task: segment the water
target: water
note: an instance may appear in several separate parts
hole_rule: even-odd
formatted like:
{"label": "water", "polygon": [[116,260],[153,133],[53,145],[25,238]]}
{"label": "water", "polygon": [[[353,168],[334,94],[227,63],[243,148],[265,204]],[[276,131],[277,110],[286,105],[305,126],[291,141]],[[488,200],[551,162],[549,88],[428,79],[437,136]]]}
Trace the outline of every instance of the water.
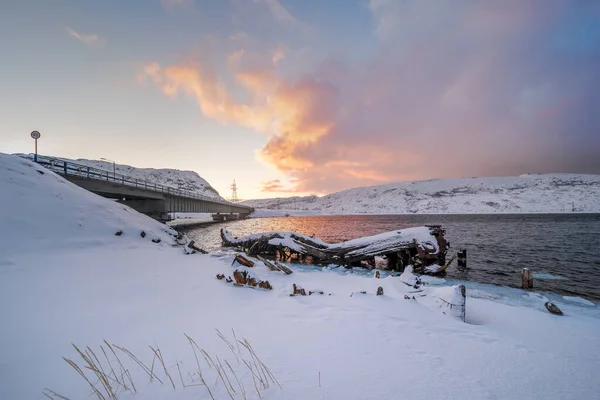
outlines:
{"label": "water", "polygon": [[221,244],[219,230],[225,226],[237,236],[267,231],[295,231],[309,235],[314,235],[330,243],[376,234],[392,230],[427,224],[441,224],[446,230],[446,237],[451,246],[448,254],[453,255],[461,248],[468,249],[468,268],[463,270],[457,268],[455,263],[447,272],[446,279],[516,287],[520,287],[520,270],[525,267],[533,269],[535,290],[547,291],[570,296],[579,296],[600,302],[600,214],[538,214],[534,215],[367,215],[264,218],[235,221],[187,230],[187,235],[208,250],[217,250]]}

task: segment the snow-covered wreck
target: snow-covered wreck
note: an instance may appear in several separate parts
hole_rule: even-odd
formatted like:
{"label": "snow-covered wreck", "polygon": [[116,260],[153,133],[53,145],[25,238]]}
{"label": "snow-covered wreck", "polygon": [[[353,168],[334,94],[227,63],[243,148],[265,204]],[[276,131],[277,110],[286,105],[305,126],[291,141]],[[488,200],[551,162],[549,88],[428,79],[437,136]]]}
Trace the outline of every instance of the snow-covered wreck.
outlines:
{"label": "snow-covered wreck", "polygon": [[221,229],[221,237],[224,246],[238,248],[250,255],[261,255],[284,259],[295,259],[309,262],[313,264],[327,264],[331,263],[350,266],[368,266],[375,267],[377,257],[385,260],[387,269],[403,271],[405,266],[413,265],[415,272],[438,272],[444,268],[448,244],[444,237],[445,231],[440,225],[430,225],[386,232],[378,235],[359,238],[340,243],[330,244],[319,239],[294,232],[267,232],[250,235],[239,238],[235,237],[225,228]]}

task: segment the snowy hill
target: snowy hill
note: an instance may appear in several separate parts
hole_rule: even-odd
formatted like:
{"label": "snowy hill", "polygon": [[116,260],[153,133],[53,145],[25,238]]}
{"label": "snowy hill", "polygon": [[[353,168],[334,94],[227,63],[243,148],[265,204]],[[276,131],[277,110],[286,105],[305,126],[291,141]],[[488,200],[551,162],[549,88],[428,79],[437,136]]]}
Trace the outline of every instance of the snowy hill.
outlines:
{"label": "snowy hill", "polygon": [[574,212],[600,212],[600,175],[552,174],[530,174],[517,177],[472,178],[395,183],[376,186],[350,189],[321,197],[311,196],[305,197],[251,200],[242,203],[260,209],[310,212],[327,214],[346,213],[396,214],[421,213],[550,213]]}
{"label": "snowy hill", "polygon": [[[160,239],[165,243],[172,244],[174,231],[166,226],[128,207],[94,194],[67,181],[58,175],[30,161],[16,156],[0,153],[0,217],[2,233],[0,244],[0,254],[5,255],[26,253],[32,250],[62,250],[66,248],[74,248],[118,241]],[[124,231],[121,237],[114,236],[118,230]],[[141,230],[147,234],[144,239],[140,237]]]}
{"label": "snowy hill", "polygon": [[[208,182],[193,171],[188,171],[173,169],[138,168],[127,165],[115,164],[115,173],[125,175],[137,179],[156,183],[160,185],[168,186],[184,190],[191,191],[204,196],[222,199],[217,190],[212,187]],[[59,157],[54,158],[76,163],[95,168],[113,172],[113,163],[100,160],[95,160],[79,159],[75,160]],[[17,155],[30,159],[31,155],[19,154]]]}

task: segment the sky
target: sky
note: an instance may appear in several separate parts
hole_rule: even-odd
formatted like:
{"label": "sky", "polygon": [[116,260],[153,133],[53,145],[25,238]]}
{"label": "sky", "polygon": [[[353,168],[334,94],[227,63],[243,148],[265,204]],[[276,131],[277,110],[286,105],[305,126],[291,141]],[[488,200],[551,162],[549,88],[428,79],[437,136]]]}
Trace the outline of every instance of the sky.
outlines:
{"label": "sky", "polygon": [[529,173],[600,173],[600,0],[529,0],[321,0],[0,0],[0,152],[34,152],[30,131],[40,130],[39,153],[74,158],[105,159],[139,167],[172,168],[196,171],[227,198],[234,178],[240,199],[331,193],[348,188],[400,181],[478,176],[502,176]]}

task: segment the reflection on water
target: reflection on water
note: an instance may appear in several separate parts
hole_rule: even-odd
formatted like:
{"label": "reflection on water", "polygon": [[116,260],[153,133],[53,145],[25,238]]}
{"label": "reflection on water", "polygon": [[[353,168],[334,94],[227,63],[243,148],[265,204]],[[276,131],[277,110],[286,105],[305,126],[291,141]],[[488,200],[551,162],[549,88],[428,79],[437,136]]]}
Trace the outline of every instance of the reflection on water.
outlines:
{"label": "reflection on water", "polygon": [[526,267],[534,271],[536,289],[600,300],[600,214],[561,214],[557,215],[371,215],[292,217],[249,219],[187,230],[187,235],[208,250],[217,250],[221,244],[219,232],[222,227],[227,227],[237,236],[267,231],[294,231],[319,237],[327,242],[333,243],[392,230],[427,224],[442,224],[447,231],[446,236],[451,245],[450,252],[454,253],[460,248],[468,248],[468,269],[458,270],[455,263],[448,271],[447,278],[518,287],[520,283],[520,269]]}

